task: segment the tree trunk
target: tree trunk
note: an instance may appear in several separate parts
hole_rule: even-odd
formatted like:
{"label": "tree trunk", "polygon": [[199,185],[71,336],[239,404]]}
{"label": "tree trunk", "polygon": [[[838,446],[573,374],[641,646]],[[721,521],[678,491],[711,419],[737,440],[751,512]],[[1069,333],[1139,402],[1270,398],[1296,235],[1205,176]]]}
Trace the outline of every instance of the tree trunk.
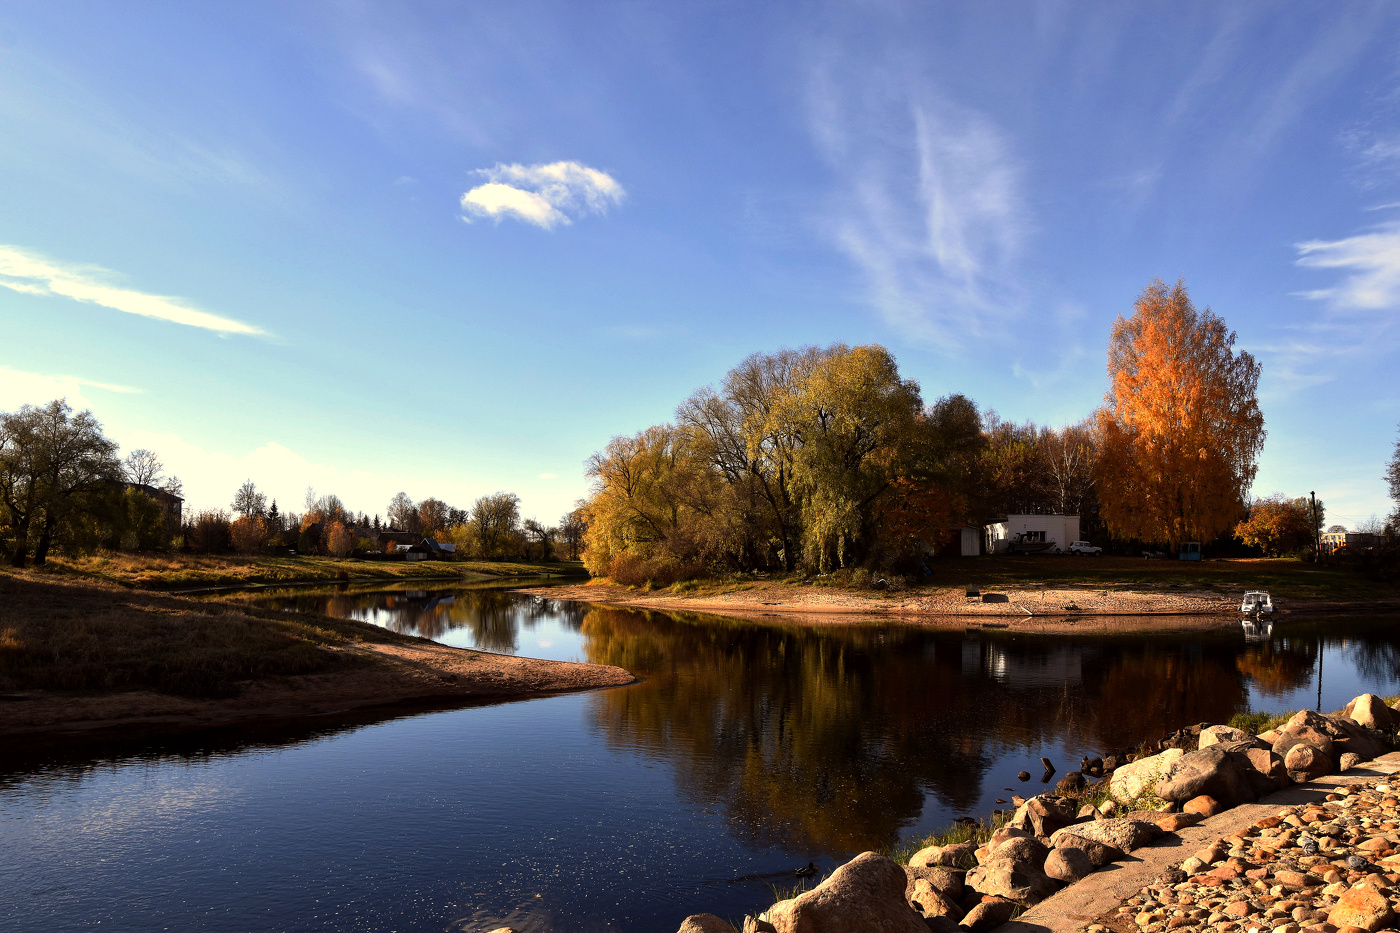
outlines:
{"label": "tree trunk", "polygon": [[10,562],[12,567],[21,568],[26,567],[29,533],[29,522],[25,521],[15,527],[16,548]]}
{"label": "tree trunk", "polygon": [[52,527],[46,521],[36,546],[33,562],[35,566],[45,566],[47,554],[52,544]]}

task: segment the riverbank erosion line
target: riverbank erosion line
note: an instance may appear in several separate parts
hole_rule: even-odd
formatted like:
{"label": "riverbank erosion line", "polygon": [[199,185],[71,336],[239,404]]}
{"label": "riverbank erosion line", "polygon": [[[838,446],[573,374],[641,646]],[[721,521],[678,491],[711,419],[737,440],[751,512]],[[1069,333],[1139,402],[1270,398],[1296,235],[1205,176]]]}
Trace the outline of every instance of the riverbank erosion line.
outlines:
{"label": "riverbank erosion line", "polygon": [[289,613],[59,578],[36,571],[0,572],[0,739],[48,734],[173,732],[414,704],[449,706],[626,685],[637,679],[619,667],[520,658],[449,647],[368,624],[307,613]]}

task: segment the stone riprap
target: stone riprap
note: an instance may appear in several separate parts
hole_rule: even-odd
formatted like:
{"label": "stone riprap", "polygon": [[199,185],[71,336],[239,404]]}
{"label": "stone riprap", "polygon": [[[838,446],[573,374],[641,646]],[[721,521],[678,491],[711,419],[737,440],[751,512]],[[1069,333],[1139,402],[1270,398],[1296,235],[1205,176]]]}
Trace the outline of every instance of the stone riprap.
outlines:
{"label": "stone riprap", "polygon": [[[1061,795],[1045,793],[1019,803],[1017,810],[980,846],[966,842],[920,849],[905,867],[869,851],[841,867],[813,890],[774,905],[763,919],[747,917],[743,933],[855,933],[866,930],[983,933],[1007,923],[1013,915],[1078,890],[1102,868],[1135,859],[1130,853],[1215,816],[1225,823],[1231,810],[1282,789],[1384,754],[1400,716],[1378,697],[1364,694],[1337,717],[1302,711],[1279,729],[1254,736],[1226,727],[1202,725],[1181,730],[1156,745],[1159,754],[1087,759],[1079,787],[1090,773],[1111,798],[1101,809]],[[1071,927],[1085,933],[1170,933],[1185,928],[1223,933],[1369,933],[1400,926],[1400,800],[1387,784],[1340,789],[1321,802],[1287,808],[1188,856],[1095,923]],[[682,930],[724,931],[710,915],[695,915]],[[1033,928],[1026,920],[1012,925]]]}
{"label": "stone riprap", "polygon": [[1103,933],[1123,929],[1128,922],[1143,933],[1211,931],[1215,933],[1348,933],[1352,928],[1374,932],[1395,927],[1400,906],[1400,799],[1388,778],[1338,787],[1321,802],[1285,807],[1242,830],[1206,845],[1141,889],[1101,922],[1085,924],[1084,933]]}

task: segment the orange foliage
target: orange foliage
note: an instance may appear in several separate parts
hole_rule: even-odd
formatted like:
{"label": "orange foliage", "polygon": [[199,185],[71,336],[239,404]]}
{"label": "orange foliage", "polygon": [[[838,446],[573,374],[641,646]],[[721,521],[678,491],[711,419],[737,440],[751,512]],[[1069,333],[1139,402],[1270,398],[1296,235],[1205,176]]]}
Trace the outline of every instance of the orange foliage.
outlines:
{"label": "orange foliage", "polygon": [[353,552],[354,538],[342,523],[334,522],[327,531],[326,540],[326,546],[329,553],[333,556],[342,558],[349,556]]}
{"label": "orange foliage", "polygon": [[891,503],[884,512],[882,539],[895,549],[902,552],[915,553],[925,541],[937,548],[960,523],[954,519],[964,511],[964,504],[961,498],[931,482],[921,482],[903,477],[893,480]]}
{"label": "orange foliage", "polygon": [[230,528],[230,535],[234,547],[238,552],[246,554],[252,553],[261,548],[268,538],[268,529],[264,520],[256,516],[243,516],[231,523]]}
{"label": "orange foliage", "polygon": [[1158,278],[1139,295],[1131,319],[1118,318],[1113,327],[1109,351],[1110,389],[1096,419],[1102,435],[1099,481],[1103,517],[1115,535],[1175,545],[1187,540],[1211,540],[1230,528],[1241,515],[1265,436],[1264,419],[1256,399],[1259,365],[1248,352],[1233,353],[1235,335],[1215,313],[1195,310],[1182,281],[1169,288]]}

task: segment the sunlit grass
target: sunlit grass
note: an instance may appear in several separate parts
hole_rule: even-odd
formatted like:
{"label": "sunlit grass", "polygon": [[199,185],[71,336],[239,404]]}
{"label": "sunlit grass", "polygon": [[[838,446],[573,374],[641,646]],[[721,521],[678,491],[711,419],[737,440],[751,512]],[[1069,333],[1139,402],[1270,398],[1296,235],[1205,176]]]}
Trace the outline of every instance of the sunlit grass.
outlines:
{"label": "sunlit grass", "polygon": [[480,575],[499,576],[536,576],[546,574],[583,574],[581,562],[534,563],[500,561],[380,561],[351,558],[342,559],[314,556],[256,557],[179,554],[136,554],[104,552],[82,557],[50,557],[46,572],[143,588],[168,588],[369,579],[422,579]]}

